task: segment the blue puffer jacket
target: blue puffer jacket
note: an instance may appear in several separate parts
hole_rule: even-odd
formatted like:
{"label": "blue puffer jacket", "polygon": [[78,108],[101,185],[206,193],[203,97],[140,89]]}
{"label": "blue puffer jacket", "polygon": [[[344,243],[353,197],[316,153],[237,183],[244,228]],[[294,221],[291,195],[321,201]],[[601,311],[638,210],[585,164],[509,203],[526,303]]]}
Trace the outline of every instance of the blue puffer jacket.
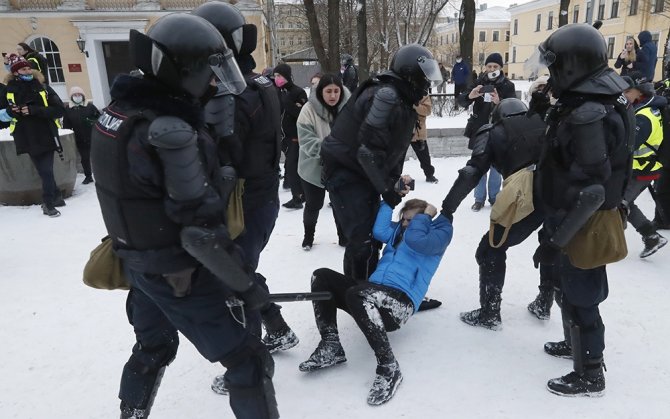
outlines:
{"label": "blue puffer jacket", "polygon": [[409,224],[399,245],[394,248],[393,243],[401,228],[400,223],[392,221],[393,211],[383,200],[373,228],[373,235],[377,240],[386,243],[381,260],[368,281],[403,291],[413,301],[415,312],[419,307],[420,303],[426,294],[429,284],[439,265],[443,255],[452,238],[453,230],[451,222],[441,214],[434,221],[426,214],[416,214]]}

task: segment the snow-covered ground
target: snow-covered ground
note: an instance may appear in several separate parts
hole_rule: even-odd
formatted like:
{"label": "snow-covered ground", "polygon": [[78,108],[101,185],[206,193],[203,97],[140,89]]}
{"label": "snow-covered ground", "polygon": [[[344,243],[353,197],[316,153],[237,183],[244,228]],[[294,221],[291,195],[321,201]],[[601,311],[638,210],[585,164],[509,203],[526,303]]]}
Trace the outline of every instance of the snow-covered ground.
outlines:
{"label": "snow-covered ground", "polygon": [[[503,296],[502,312],[504,328],[498,332],[467,326],[458,319],[458,313],[478,306],[478,277],[474,254],[478,241],[488,227],[489,206],[476,214],[469,209],[472,199],[466,199],[455,216],[454,236],[428,293],[444,302],[440,309],[415,315],[403,328],[389,336],[405,378],[393,400],[379,408],[366,405],[367,392],[374,376],[375,358],[354,322],[345,314],[340,314],[341,339],[349,361],[344,365],[309,374],[298,372],[298,364],[308,358],[318,341],[310,303],[284,303],[283,314],[302,341],[297,347],[276,356],[275,386],[282,418],[350,418],[466,419],[485,418],[595,418],[668,419],[670,372],[666,349],[670,346],[670,333],[665,316],[669,296],[670,246],[644,261],[637,257],[643,243],[631,227],[626,232],[630,254],[625,260],[609,267],[610,296],[601,306],[606,331],[607,395],[598,399],[573,399],[554,396],[545,389],[546,380],[570,372],[572,362],[547,356],[542,349],[544,342],[561,338],[560,314],[554,309],[550,321],[538,321],[527,312],[526,305],[536,296],[538,275],[530,259],[537,243],[535,237],[509,251],[507,282]],[[93,185],[82,186],[80,174],[75,191],[56,220],[43,216],[39,207],[0,207],[0,265],[2,269],[0,303],[0,419],[95,419],[118,417],[118,389],[120,374],[135,339],[125,315],[125,292],[93,290],[81,283],[81,272],[89,253],[105,233]],[[336,244],[336,234],[329,207],[323,208],[312,252],[302,251],[302,212],[282,209],[273,235],[261,259],[260,271],[266,275],[274,292],[308,291],[310,272],[319,267],[341,268],[343,249]],[[167,371],[151,416],[157,419],[210,418],[232,417],[227,398],[209,390],[211,379],[223,369],[202,359],[186,339],[182,339],[179,355]],[[405,171],[417,178],[415,195],[438,206],[467,158],[434,159],[439,185],[425,183],[417,161],[408,161]],[[646,194],[639,200],[644,212],[651,214],[652,202]],[[288,191],[279,192],[282,203],[289,199]]]}

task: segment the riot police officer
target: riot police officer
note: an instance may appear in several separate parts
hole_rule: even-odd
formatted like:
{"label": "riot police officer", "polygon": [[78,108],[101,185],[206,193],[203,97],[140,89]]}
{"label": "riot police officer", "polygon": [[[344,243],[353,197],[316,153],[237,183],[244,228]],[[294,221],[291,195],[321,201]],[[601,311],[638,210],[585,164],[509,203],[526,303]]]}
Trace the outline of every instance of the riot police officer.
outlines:
{"label": "riot police officer", "polygon": [[[261,252],[266,245],[274,228],[279,209],[279,170],[281,131],[280,105],[276,89],[270,79],[254,72],[256,64],[252,56],[257,44],[257,29],[255,25],[246,23],[243,15],[237,8],[227,3],[216,1],[200,5],[192,13],[206,19],[217,28],[233,51],[235,58],[245,79],[246,87],[240,95],[231,95],[221,90],[206,106],[206,116],[219,142],[221,160],[229,159],[244,183],[243,207],[245,230],[235,241],[244,251],[246,262],[255,270],[258,265]],[[298,344],[299,340],[284,319],[277,304],[271,303],[261,309],[262,320],[267,332],[263,340],[270,352],[288,349]],[[266,282],[265,276],[256,273],[262,283]],[[234,121],[229,118],[229,114],[234,114]]]}
{"label": "riot police officer", "polygon": [[[492,123],[482,126],[473,137],[473,148],[472,155],[466,166],[459,171],[459,175],[443,202],[442,213],[451,218],[461,202],[477,184],[482,176],[493,166],[504,178],[523,170],[533,172],[540,156],[541,144],[546,126],[537,113],[527,118],[527,107],[521,100],[514,98],[502,99],[492,112]],[[511,226],[507,232],[505,227],[495,223],[492,240],[498,247],[492,246],[488,230],[482,238],[476,252],[476,259],[479,266],[480,308],[460,315],[461,320],[470,325],[496,330],[501,329],[500,303],[506,268],[506,250],[522,242],[534,231],[542,225],[544,214],[537,193],[533,193],[534,211]],[[549,276],[551,267],[542,266],[541,276]]]}
{"label": "riot police officer", "polygon": [[[543,239],[534,256],[536,263],[555,264],[560,274],[562,314],[570,329],[570,343],[562,342],[574,359],[573,371],[566,375],[549,381],[546,386],[552,393],[568,396],[600,396],[606,387],[603,370],[604,328],[598,306],[608,295],[607,273],[604,265],[589,269],[581,269],[572,265],[568,256],[562,251],[597,210],[616,209],[621,202],[625,184],[630,172],[630,147],[633,143],[634,121],[632,111],[626,108],[626,101],[621,92],[628,86],[608,65],[606,42],[601,34],[589,24],[572,24],[561,27],[538,46],[538,56],[550,73],[549,82],[553,96],[559,99],[547,116],[549,127],[545,139],[546,146],[538,171],[542,201],[547,211]],[[547,343],[544,350],[552,355],[564,356],[566,352],[556,351],[556,343]]]}
{"label": "riot police officer", "polygon": [[[410,188],[399,184],[404,159],[416,125],[417,115],[413,107],[427,94],[429,88],[441,82],[441,75],[436,61],[427,49],[417,44],[410,44],[400,48],[393,57],[390,70],[364,82],[354,93],[336,120],[330,134],[323,141],[321,151],[324,167],[323,174],[326,188],[330,193],[334,214],[348,240],[344,257],[344,274],[359,281],[366,281],[377,265],[379,244],[372,239],[372,229],[379,206],[380,194],[390,206],[395,207]],[[409,182],[409,176],[403,176],[403,180]]]}
{"label": "riot police officer", "polygon": [[[278,418],[272,379],[274,366],[270,354],[252,329],[261,325],[255,310],[267,301],[267,292],[255,283],[255,276],[240,264],[240,257],[223,224],[224,203],[220,196],[223,186],[214,142],[204,131],[202,104],[217,91],[213,83],[215,74],[231,93],[240,93],[246,85],[229,49],[216,29],[202,18],[187,14],[171,14],[160,19],[144,34],[134,30],[129,34],[132,61],[144,73],[143,77],[119,76],[111,89],[112,102],[104,111],[93,130],[92,159],[102,214],[116,254],[123,260],[124,272],[131,287],[127,303],[128,320],[134,327],[137,341],[123,371],[119,396],[121,400],[121,418],[148,418],[164,369],[175,358],[178,346],[178,331],[193,343],[204,358],[226,366],[231,408],[237,418]],[[244,313],[242,300],[249,310]]]}

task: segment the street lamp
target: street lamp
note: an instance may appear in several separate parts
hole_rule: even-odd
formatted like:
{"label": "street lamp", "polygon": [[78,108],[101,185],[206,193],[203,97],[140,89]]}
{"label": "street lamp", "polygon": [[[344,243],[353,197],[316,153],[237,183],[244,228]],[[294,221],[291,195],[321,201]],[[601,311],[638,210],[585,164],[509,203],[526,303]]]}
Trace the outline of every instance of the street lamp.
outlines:
{"label": "street lamp", "polygon": [[85,49],[85,45],[86,43],[85,39],[81,38],[81,35],[78,35],[80,36],[76,39],[76,43],[81,53],[84,53],[88,59],[89,55],[88,53]]}

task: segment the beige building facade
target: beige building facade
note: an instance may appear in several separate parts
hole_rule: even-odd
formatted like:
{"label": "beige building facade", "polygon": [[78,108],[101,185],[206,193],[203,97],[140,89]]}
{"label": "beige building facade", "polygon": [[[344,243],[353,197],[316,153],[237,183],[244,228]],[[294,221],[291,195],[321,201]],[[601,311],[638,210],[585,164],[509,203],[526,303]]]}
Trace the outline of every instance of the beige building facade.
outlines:
{"label": "beige building facade", "polygon": [[[656,81],[663,76],[662,67],[663,48],[666,44],[670,22],[670,10],[662,10],[668,7],[666,0],[572,0],[568,12],[568,23],[592,23],[598,20],[604,22],[600,30],[607,42],[610,66],[612,66],[623,49],[626,41],[630,36],[636,39],[640,31],[649,30],[658,47],[658,60],[655,76]],[[524,68],[524,63],[534,52],[537,46],[558,28],[559,1],[555,0],[536,0],[531,2],[510,7],[510,35],[508,75],[513,78],[529,78],[530,71]]]}
{"label": "beige building facade", "polygon": [[[64,101],[69,100],[68,91],[73,86],[80,86],[97,107],[103,107],[110,102],[109,90],[115,75],[129,72],[133,67],[129,59],[128,48],[129,30],[134,29],[144,33],[159,18],[169,13],[186,12],[202,4],[206,0],[0,0],[0,26],[3,35],[0,39],[0,51],[14,54],[18,43],[24,42],[45,55],[49,63],[49,74],[50,84]],[[234,1],[249,23],[257,24],[259,44],[254,54],[258,71],[271,65],[269,38],[266,22],[262,10],[263,2],[251,1]],[[84,53],[79,50],[77,39],[85,40]]]}

